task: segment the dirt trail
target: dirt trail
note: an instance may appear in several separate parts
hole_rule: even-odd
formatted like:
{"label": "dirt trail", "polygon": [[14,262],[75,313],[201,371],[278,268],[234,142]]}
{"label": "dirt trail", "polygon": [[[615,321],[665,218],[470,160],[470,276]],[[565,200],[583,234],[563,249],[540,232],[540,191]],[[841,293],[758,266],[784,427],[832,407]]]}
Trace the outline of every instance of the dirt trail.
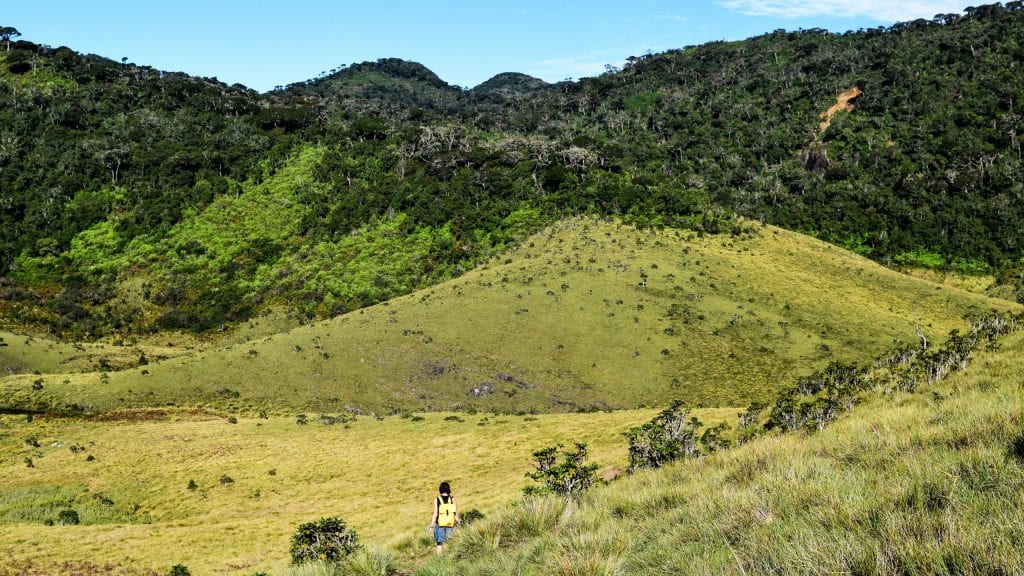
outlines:
{"label": "dirt trail", "polygon": [[819,134],[824,133],[831,124],[833,116],[840,111],[851,111],[854,107],[851,103],[852,100],[862,95],[863,91],[858,87],[852,87],[839,95],[835,104],[820,115],[821,121],[819,125],[820,130]]}

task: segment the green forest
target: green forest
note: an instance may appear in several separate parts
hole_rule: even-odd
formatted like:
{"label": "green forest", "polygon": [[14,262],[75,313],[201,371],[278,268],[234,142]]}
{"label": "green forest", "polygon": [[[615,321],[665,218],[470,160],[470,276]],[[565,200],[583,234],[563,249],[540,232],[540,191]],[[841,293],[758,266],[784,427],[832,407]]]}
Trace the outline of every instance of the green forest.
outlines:
{"label": "green forest", "polygon": [[[1021,149],[1024,45],[1024,3],[1017,0],[885,27],[838,34],[819,29],[775,32],[738,42],[718,42],[634,57],[596,77],[551,84],[517,73],[503,73],[470,90],[448,84],[420,64],[392,58],[335,68],[315,79],[262,93],[237,85],[32,43],[7,26],[0,52],[0,319],[81,339],[166,329],[210,330],[246,320],[270,306],[283,306],[308,319],[323,318],[366,306],[454,277],[502,252],[557,218],[585,214],[616,218],[641,227],[684,227],[703,233],[740,233],[744,222],[761,221],[809,234],[887,264],[991,274],[1023,300],[1024,242],[1024,156]],[[845,93],[848,105],[825,117]]]}

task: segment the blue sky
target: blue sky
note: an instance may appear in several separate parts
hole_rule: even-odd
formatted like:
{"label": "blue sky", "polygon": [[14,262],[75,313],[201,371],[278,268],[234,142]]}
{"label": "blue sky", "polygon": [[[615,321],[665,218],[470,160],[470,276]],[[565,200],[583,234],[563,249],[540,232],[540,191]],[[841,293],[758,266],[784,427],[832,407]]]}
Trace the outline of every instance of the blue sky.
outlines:
{"label": "blue sky", "polygon": [[15,26],[25,39],[55,47],[64,45],[78,51],[199,76],[214,76],[227,83],[240,83],[261,91],[311,78],[340,65],[387,57],[398,57],[423,63],[449,83],[471,87],[500,72],[517,71],[552,81],[600,74],[606,64],[619,65],[626,57],[713,41],[741,39],[776,29],[823,28],[841,32],[951,12],[984,2],[949,0],[712,0],[706,2],[657,0],[515,0],[498,3],[457,0],[420,1],[410,0],[347,1],[313,0],[109,0],[101,2],[53,0],[45,2],[10,2],[0,10],[0,26]]}

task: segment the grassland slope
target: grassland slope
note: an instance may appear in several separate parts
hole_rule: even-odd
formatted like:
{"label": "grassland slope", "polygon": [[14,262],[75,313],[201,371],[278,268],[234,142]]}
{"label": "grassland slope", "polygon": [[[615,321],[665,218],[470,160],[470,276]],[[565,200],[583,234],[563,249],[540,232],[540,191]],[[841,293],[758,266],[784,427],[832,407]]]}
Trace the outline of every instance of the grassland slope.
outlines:
{"label": "grassland slope", "polygon": [[[251,574],[287,566],[289,539],[298,524],[326,516],[342,516],[365,543],[406,549],[411,555],[427,554],[428,546],[417,539],[429,521],[430,499],[440,479],[451,480],[465,506],[491,514],[515,500],[527,480],[531,451],[554,442],[586,441],[605,474],[626,465],[626,445],[621,432],[650,418],[653,411],[507,417],[434,414],[405,418],[331,420],[312,418],[303,426],[293,417],[241,418],[234,424],[217,414],[153,410],[109,415],[102,419],[0,417],[0,576],[69,573],[69,566],[116,567],[116,575],[167,574],[173,564],[185,564],[193,574]],[[51,525],[63,510],[76,510],[81,524],[72,526]],[[698,416],[710,421],[735,415],[702,411]]]}
{"label": "grassland slope", "polygon": [[258,340],[221,348],[198,349],[180,357],[123,371],[56,378],[33,376],[13,376],[1,381],[6,402],[26,406],[79,406],[92,411],[168,404],[199,405],[240,412],[265,410],[378,413],[393,410],[573,411],[582,409],[657,406],[679,396],[695,406],[741,406],[753,400],[767,400],[782,386],[833,361],[867,362],[901,342],[916,342],[918,329],[933,341],[964,325],[963,317],[996,307],[1013,308],[1017,305],[899,274],[828,244],[774,227],[754,225],[741,234],[703,237],[677,230],[647,231],[591,219],[566,220],[524,242],[519,249],[451,281],[376,306]]}
{"label": "grassland slope", "polygon": [[452,555],[459,561],[422,567],[421,574],[445,575],[554,574],[1024,574],[1024,556],[1019,545],[1024,535],[1024,424],[1024,332],[1004,336],[997,349],[980,352],[966,371],[913,393],[877,397],[821,433],[767,437],[730,451],[631,477],[590,493],[577,509],[555,499],[536,500],[468,528],[457,537]]}

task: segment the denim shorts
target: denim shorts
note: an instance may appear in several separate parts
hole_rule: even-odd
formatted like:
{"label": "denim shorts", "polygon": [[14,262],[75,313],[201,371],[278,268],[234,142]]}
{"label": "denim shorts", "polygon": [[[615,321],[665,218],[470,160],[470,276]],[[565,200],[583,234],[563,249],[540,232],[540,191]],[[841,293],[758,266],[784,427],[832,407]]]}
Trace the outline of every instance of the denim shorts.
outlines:
{"label": "denim shorts", "polygon": [[450,527],[435,526],[434,531],[434,536],[436,544],[444,544],[452,532],[454,528]]}

